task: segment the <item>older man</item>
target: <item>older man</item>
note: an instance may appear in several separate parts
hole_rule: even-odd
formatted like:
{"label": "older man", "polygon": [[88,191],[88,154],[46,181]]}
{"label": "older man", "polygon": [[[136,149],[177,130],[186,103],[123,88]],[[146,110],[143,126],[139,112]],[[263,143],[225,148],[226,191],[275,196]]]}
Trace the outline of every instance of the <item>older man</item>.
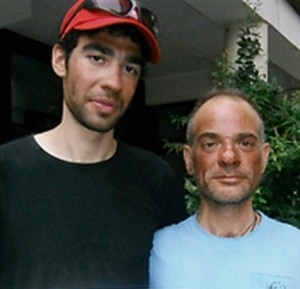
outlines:
{"label": "older man", "polygon": [[201,199],[199,211],[181,223],[166,228],[156,233],[150,261],[150,288],[215,289],[273,289],[277,288],[294,289],[300,288],[300,230],[287,224],[282,223],[268,217],[262,212],[256,211],[253,206],[252,197],[266,168],[270,148],[264,137],[264,123],[253,103],[240,91],[216,91],[198,102],[189,120],[187,130],[187,143],[184,147],[184,159],[188,173],[194,176],[201,193]]}

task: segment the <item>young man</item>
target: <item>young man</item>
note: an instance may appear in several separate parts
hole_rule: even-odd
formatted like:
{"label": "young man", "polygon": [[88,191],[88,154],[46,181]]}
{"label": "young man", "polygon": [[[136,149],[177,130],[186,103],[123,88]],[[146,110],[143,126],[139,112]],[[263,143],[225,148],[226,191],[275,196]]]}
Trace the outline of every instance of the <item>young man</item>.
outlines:
{"label": "young man", "polygon": [[184,159],[188,173],[194,176],[201,193],[201,201],[198,213],[190,217],[177,225],[170,226],[157,232],[155,236],[150,261],[150,288],[219,289],[264,289],[278,288],[293,289],[300,288],[300,230],[290,225],[279,222],[254,209],[251,198],[260,181],[267,164],[269,152],[269,144],[264,141],[264,124],[254,105],[240,91],[216,91],[199,102],[195,107],[188,122],[187,133],[187,143],[184,147]]}
{"label": "young man", "polygon": [[59,42],[53,46],[52,65],[55,72],[63,81],[63,113],[61,123],[53,129],[6,144],[0,148],[0,198],[1,202],[0,219],[0,273],[0,288],[6,289],[129,288],[143,288],[147,286],[149,253],[154,231],[163,226],[180,220],[185,214],[182,190],[175,180],[174,173],[166,163],[152,153],[117,142],[114,136],[114,126],[126,110],[131,101],[145,65],[149,61],[155,63],[159,60],[160,52],[155,33],[156,29],[155,16],[147,10],[139,8],[137,2],[132,0],[88,1],[78,0],[68,12],[62,23]]}

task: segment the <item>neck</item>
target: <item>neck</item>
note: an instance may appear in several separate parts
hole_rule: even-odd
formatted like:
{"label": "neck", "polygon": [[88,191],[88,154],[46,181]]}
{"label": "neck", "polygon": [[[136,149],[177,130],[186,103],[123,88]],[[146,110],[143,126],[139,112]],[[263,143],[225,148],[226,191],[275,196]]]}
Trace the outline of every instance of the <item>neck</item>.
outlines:
{"label": "neck", "polygon": [[80,163],[93,163],[103,161],[109,159],[114,155],[117,145],[113,135],[113,131],[106,133],[102,133],[91,131],[86,129],[80,130],[72,130],[60,125],[51,130],[35,136],[35,138],[39,145],[48,153],[60,159],[71,162]]}
{"label": "neck", "polygon": [[217,208],[212,209],[204,204],[200,208],[198,216],[198,221],[203,228],[210,233],[216,236],[221,237],[231,238],[240,237],[244,236],[250,233],[257,227],[260,222],[260,215],[252,209],[252,205],[249,204],[230,206],[225,207],[216,209]]}

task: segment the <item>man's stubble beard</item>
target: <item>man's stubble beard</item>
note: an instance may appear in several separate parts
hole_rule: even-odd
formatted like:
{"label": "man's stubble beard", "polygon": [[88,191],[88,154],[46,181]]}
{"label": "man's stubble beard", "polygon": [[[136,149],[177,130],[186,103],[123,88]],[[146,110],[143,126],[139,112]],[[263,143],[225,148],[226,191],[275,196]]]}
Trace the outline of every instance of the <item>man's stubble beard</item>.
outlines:
{"label": "man's stubble beard", "polygon": [[[200,189],[200,196],[208,201],[220,206],[240,205],[250,199],[253,195],[259,184],[255,184],[253,187],[249,182],[249,187],[244,189],[240,188],[240,192],[230,195],[230,191],[226,192],[225,190],[230,190],[230,186],[228,188],[213,189],[211,185],[207,181],[202,186],[197,178],[196,179],[197,184]],[[251,172],[246,172],[242,173],[240,172],[236,175],[243,176],[247,179],[251,180],[253,176],[252,176]],[[207,177],[212,178],[217,174],[213,172]]]}
{"label": "man's stubble beard", "polygon": [[[84,111],[83,106],[79,108],[74,103],[70,103],[67,101],[65,101],[65,104],[72,116],[76,121],[79,124],[89,130],[94,131],[100,133],[106,133],[114,129],[118,122],[123,116],[125,113],[127,108],[125,109],[117,116],[116,117],[106,121],[105,118],[110,118],[110,116],[105,114],[99,115],[95,115],[96,121],[94,121],[90,116],[89,118],[89,113],[88,111]],[[97,122],[97,118],[100,120],[98,124]]]}

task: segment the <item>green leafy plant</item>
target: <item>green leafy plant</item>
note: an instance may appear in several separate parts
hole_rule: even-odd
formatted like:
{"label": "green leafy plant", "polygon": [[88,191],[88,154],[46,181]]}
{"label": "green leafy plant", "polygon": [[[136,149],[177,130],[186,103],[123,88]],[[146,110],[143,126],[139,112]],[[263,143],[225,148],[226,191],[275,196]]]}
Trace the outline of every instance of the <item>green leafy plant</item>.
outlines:
{"label": "green leafy plant", "polygon": [[[234,69],[230,64],[226,51],[221,60],[218,61],[216,70],[212,75],[213,82],[217,88],[236,88],[242,90],[255,102],[265,121],[267,140],[271,145],[271,153],[267,170],[262,180],[261,185],[256,191],[254,195],[254,206],[258,209],[279,220],[285,221],[300,227],[300,172],[299,168],[300,158],[300,90],[294,91],[294,93],[285,93],[275,80],[265,81],[265,76],[260,74],[255,65],[255,59],[261,51],[260,36],[256,31],[256,24],[252,23],[245,27],[240,29],[238,40],[238,45],[237,56]],[[186,178],[186,188],[188,192],[187,198],[187,209],[190,214],[196,211],[199,205],[199,192],[192,179]],[[173,123],[177,125],[185,125],[184,116],[173,117]],[[176,143],[176,152],[180,152],[180,144]],[[169,149],[174,149],[175,145],[168,143]]]}

